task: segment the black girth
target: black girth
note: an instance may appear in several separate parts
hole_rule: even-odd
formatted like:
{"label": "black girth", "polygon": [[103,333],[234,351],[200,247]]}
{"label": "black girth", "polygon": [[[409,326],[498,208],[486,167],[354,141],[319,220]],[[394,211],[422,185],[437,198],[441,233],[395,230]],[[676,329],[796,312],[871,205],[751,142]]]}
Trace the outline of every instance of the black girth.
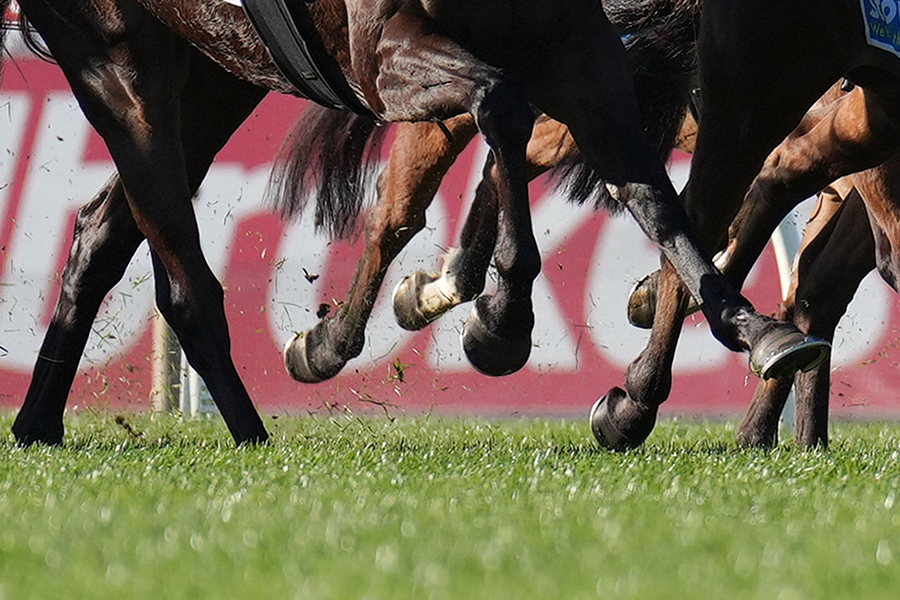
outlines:
{"label": "black girth", "polygon": [[327,54],[306,7],[306,0],[242,0],[245,11],[258,34],[266,46],[276,65],[287,79],[309,99],[329,108],[352,111],[359,114],[371,116],[372,112],[357,98],[334,59]]}

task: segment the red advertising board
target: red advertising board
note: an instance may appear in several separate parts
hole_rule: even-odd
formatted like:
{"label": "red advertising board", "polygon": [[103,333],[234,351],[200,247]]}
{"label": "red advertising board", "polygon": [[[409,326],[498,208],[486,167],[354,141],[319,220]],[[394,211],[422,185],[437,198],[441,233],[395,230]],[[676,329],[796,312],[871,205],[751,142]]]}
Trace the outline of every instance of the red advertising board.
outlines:
{"label": "red advertising board", "polygon": [[[437,269],[441,251],[454,244],[486,152],[484,145],[472,144],[444,181],[428,215],[428,226],[393,265],[367,331],[366,350],[335,379],[318,385],[297,384],[287,376],[281,360],[281,346],[293,333],[313,326],[319,304],[339,302],[347,290],[362,245],[331,241],[314,231],[308,220],[285,224],[268,212],[262,202],[270,166],[287,129],[305,105],[301,100],[270,95],[219,155],[195,202],[207,258],[225,287],[234,359],[255,402],[265,412],[318,410],[346,404],[360,411],[383,405],[393,412],[586,415],[591,403],[611,386],[623,384],[625,367],[642,349],[647,334],[626,324],[624,303],[633,281],[658,266],[658,254],[626,216],[612,219],[587,207],[572,207],[539,180],[531,188],[535,229],[544,267],[534,289],[537,322],[531,359],[523,371],[497,380],[477,374],[462,357],[458,334],[469,307],[461,306],[424,331],[410,334],[393,324],[389,292],[402,275],[421,268]],[[114,169],[103,144],[84,119],[57,67],[22,54],[6,67],[0,97],[0,407],[19,406],[58,292],[60,275],[69,248],[75,210],[98,190]],[[122,283],[116,287],[95,326],[69,405],[147,408],[151,377],[152,285],[148,253],[142,247]],[[900,320],[896,297],[877,277],[869,276],[842,325],[836,343],[832,406],[837,414],[874,417],[898,411],[897,330]],[[746,356],[729,352],[712,339],[701,317],[687,320],[675,365],[675,384],[664,412],[730,416],[744,411],[757,381],[747,371]],[[749,279],[747,294],[764,313],[775,311],[780,293],[774,258],[768,252]],[[672,165],[673,178],[684,180],[688,157],[677,156]],[[320,276],[311,282],[303,272]]]}

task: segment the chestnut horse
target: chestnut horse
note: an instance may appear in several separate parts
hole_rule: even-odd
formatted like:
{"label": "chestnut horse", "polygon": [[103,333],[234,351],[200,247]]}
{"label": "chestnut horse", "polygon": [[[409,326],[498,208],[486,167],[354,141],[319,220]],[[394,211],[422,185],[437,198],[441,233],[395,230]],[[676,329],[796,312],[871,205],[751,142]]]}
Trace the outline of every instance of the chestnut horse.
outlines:
{"label": "chestnut horse", "polygon": [[[326,69],[341,78],[374,117],[363,123],[360,137],[375,131],[378,122],[441,120],[469,112],[491,148],[497,179],[498,222],[494,256],[499,278],[497,294],[478,300],[476,316],[467,322],[468,340],[494,368],[503,370],[503,359],[519,360],[520,348],[529,343],[534,317],[529,293],[541,263],[531,228],[524,157],[533,126],[535,107],[566,124],[587,164],[615,187],[615,195],[677,270],[691,295],[701,298],[714,335],[733,351],[750,350],[753,361],[780,373],[813,361],[805,336],[792,326],[760,315],[725,280],[695,243],[687,218],[657,154],[645,138],[621,41],[596,0],[524,1],[511,8],[504,0],[446,1],[322,0],[306,4],[322,45],[333,60]],[[216,152],[268,90],[299,94],[280,74],[240,8],[214,0],[21,0],[20,7],[63,71],[85,115],[105,141],[119,174],[79,215],[74,247],[65,269],[62,294],[37,360],[32,382],[12,429],[20,444],[61,442],[64,406],[91,323],[101,302],[143,238],[150,244],[158,307],[176,333],[191,364],[205,381],[236,443],[262,442],[269,437],[232,361],[221,287],[202,255],[191,199]],[[646,429],[648,412],[620,402],[605,422],[615,429],[623,418]],[[628,423],[623,439],[635,439]],[[666,392],[650,378],[650,388]]]}
{"label": "chestnut horse", "polygon": [[[746,191],[768,154],[799,122],[809,106],[836,81],[845,75],[859,86],[859,92],[848,94],[830,116],[830,127],[815,128],[805,142],[812,151],[807,176],[813,190],[850,173],[880,165],[900,149],[900,62],[897,51],[868,43],[880,26],[867,20],[888,20],[881,10],[852,0],[842,0],[825,4],[805,1],[788,3],[766,0],[740,2],[704,1],[698,45],[701,92],[700,127],[689,182],[684,194],[685,206],[708,253],[724,247],[728,228],[741,205]],[[660,280],[651,337],[652,352],[646,352],[630,367],[625,390],[613,389],[593,412],[594,433],[603,442],[623,446],[640,444],[647,436],[659,405],[668,393],[671,362],[690,292],[681,286],[671,265],[665,262]],[[888,199],[880,212],[869,209],[882,234],[879,270],[891,281],[896,281],[900,238],[895,226],[897,206]],[[827,410],[813,410],[803,426],[810,440],[827,440]]]}

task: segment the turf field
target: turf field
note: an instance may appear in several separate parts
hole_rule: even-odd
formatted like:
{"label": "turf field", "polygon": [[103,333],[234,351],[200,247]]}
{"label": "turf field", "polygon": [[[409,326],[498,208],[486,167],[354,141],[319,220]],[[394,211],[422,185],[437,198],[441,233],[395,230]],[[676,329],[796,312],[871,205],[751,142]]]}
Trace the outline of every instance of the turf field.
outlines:
{"label": "turf field", "polygon": [[[283,418],[267,420],[275,442],[266,447],[235,449],[219,418],[183,422],[174,417],[130,415],[117,425],[114,414],[99,412],[70,417],[65,447],[19,449],[6,434],[0,464],[0,599],[97,598],[523,599],[633,598],[638,599],[897,599],[900,587],[900,425],[837,425],[830,451],[802,453],[786,444],[771,452],[738,450],[732,443],[734,424],[663,421],[642,450],[617,455],[596,448],[584,422],[520,420],[499,421],[426,418]],[[13,415],[2,414],[0,427],[8,433]]]}

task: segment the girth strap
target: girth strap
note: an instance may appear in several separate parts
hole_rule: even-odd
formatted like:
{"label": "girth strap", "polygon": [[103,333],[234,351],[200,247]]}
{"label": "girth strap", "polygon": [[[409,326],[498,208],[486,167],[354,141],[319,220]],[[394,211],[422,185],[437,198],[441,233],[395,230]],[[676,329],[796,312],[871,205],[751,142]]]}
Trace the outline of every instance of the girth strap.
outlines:
{"label": "girth strap", "polygon": [[372,115],[371,111],[357,98],[334,59],[327,54],[306,7],[306,0],[242,0],[245,11],[258,34],[263,41],[277,67],[294,86],[312,101],[333,109],[348,110],[365,115]]}

